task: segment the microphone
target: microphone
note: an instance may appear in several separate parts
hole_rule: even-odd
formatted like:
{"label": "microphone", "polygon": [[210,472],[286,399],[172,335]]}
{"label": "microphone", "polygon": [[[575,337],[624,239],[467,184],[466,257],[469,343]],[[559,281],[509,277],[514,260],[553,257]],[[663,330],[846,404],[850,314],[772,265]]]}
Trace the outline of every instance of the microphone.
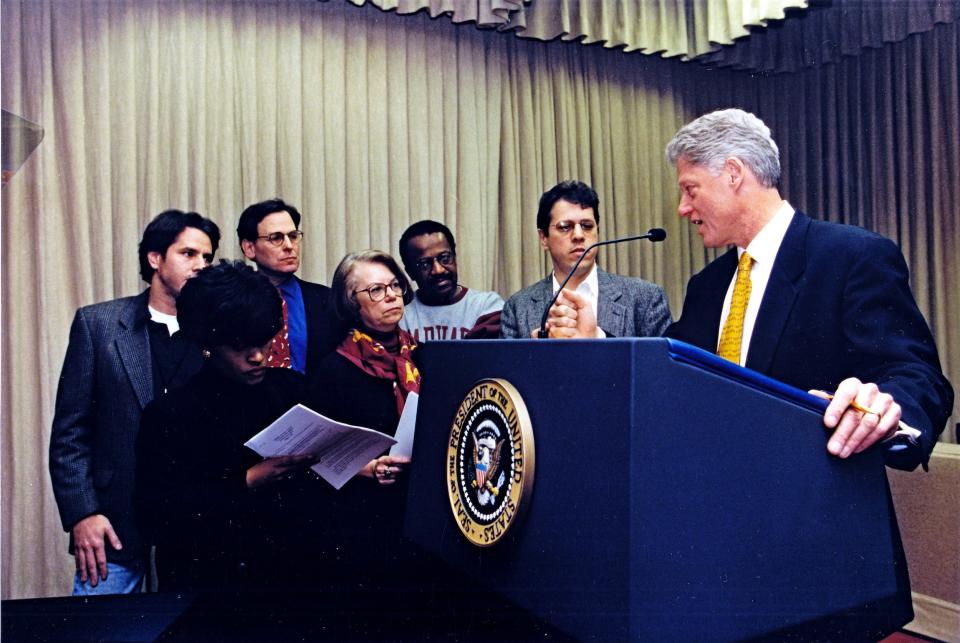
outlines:
{"label": "microphone", "polygon": [[652,228],[645,234],[596,242],[587,247],[563,281],[544,311],[542,316],[540,328],[538,332],[538,338],[548,338],[548,333],[546,329],[546,324],[549,314],[550,309],[567,283],[576,271],[582,261],[587,254],[597,247],[644,239],[648,239],[652,242],[662,242],[666,237],[666,233],[664,229],[660,228]]}

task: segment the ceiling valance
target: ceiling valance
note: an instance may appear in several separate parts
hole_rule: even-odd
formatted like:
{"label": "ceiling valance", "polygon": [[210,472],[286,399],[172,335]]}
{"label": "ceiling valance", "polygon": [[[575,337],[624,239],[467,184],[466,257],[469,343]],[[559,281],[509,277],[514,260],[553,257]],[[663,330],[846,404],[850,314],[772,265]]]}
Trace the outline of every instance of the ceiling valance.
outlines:
{"label": "ceiling valance", "polygon": [[767,29],[757,31],[735,43],[699,57],[698,62],[752,72],[793,72],[804,68],[839,62],[842,57],[857,56],[865,49],[882,48],[885,44],[901,41],[912,35],[930,31],[938,24],[960,21],[960,0],[907,0],[866,2],[862,0],[833,0],[830,4],[813,5],[805,12],[790,12],[788,19],[768,25]]}
{"label": "ceiling valance", "polygon": [[479,28],[510,32],[518,37],[549,41],[557,38],[632,52],[672,57],[753,72],[787,72],[839,60],[843,56],[858,55],[863,48],[876,48],[931,29],[937,24],[960,20],[960,0],[916,0],[866,2],[862,0],[347,0],[357,5],[372,4],[386,11],[408,14],[425,11],[432,17],[446,16],[456,23],[473,23]]}
{"label": "ceiling valance", "polygon": [[405,14],[427,11],[431,17],[447,16],[455,23],[474,22],[478,27],[512,32],[519,37],[548,41],[557,38],[589,44],[599,43],[606,47],[687,59],[716,50],[750,33],[750,28],[765,27],[768,21],[784,19],[786,8],[805,8],[808,0],[480,0],[348,0],[358,5],[372,4],[384,10]]}

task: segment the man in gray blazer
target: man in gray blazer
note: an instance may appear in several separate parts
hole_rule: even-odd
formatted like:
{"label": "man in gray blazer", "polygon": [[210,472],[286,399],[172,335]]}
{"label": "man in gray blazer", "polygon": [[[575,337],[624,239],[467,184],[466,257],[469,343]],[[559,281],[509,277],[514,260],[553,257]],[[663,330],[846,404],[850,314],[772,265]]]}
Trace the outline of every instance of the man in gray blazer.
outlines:
{"label": "man in gray blazer", "polygon": [[80,308],[75,315],[57,392],[49,455],[51,477],[63,528],[70,533],[70,550],[77,560],[73,594],[107,594],[136,592],[144,575],[147,549],[136,528],[132,497],[135,473],[134,446],[142,409],[157,396],[182,383],[199,370],[203,360],[198,347],[179,336],[176,315],[176,299],[184,282],[210,264],[221,237],[217,225],[196,213],[168,210],[156,216],[146,227],[139,247],[140,275],[151,286],[138,296],[122,298]]}
{"label": "man in gray blazer", "polygon": [[[542,280],[512,295],[505,304],[501,319],[501,336],[505,338],[528,338],[536,335],[542,316],[554,293],[587,247],[598,240],[599,212],[599,198],[591,187],[579,181],[564,181],[544,193],[540,199],[537,218],[538,232],[542,248],[550,253],[553,265],[553,272]],[[596,336],[633,337],[660,336],[672,321],[665,293],[661,287],[641,279],[624,277],[607,273],[596,266],[596,249],[581,262],[566,288],[579,293],[592,304],[598,323]]]}

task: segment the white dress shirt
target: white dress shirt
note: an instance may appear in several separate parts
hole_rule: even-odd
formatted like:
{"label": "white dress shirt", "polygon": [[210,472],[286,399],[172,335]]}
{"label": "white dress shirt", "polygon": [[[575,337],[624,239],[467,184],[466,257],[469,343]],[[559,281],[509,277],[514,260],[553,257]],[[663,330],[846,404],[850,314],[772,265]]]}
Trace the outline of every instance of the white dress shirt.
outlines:
{"label": "white dress shirt", "polygon": [[[597,267],[595,262],[589,274],[578,286],[574,291],[586,299],[590,304],[594,313],[594,317],[598,322],[596,333],[596,337],[606,337],[605,332],[599,327],[598,308],[598,301],[599,291]],[[553,293],[555,296],[560,288],[560,283],[557,279],[555,273],[553,273]]]}

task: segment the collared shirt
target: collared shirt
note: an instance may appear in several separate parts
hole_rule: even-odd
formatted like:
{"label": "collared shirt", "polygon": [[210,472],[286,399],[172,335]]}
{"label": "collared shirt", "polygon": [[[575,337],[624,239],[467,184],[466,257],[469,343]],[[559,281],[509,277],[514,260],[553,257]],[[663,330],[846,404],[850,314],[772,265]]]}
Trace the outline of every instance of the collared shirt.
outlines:
{"label": "collared shirt", "polygon": [[[754,260],[750,271],[751,291],[745,314],[739,364],[744,365],[747,359],[750,341],[764,293],[778,252],[794,214],[794,209],[788,202],[784,201],[773,217],[761,230],[746,248],[737,247],[738,259],[746,250]],[[719,328],[718,341],[729,313],[737,272],[735,271],[725,296]]]}
{"label": "collared shirt", "polygon": [[288,338],[291,356],[291,368],[302,373],[305,373],[307,348],[307,323],[302,292],[299,282],[295,277],[291,277],[277,288],[286,303],[287,311]]}
{"label": "collared shirt", "polygon": [[[578,286],[574,291],[587,299],[593,310],[595,318],[598,322],[597,331],[597,337],[605,337],[606,333],[599,326],[598,305],[599,288],[597,266],[595,262],[589,274]],[[557,279],[555,273],[553,273],[553,294],[556,294],[560,287],[560,283]]]}
{"label": "collared shirt", "polygon": [[149,319],[147,323],[154,386],[153,391],[155,400],[170,390],[185,385],[192,373],[184,369],[190,362],[187,358],[189,352],[198,350],[195,344],[186,340],[179,331],[179,324],[175,315],[166,314],[148,306]]}

